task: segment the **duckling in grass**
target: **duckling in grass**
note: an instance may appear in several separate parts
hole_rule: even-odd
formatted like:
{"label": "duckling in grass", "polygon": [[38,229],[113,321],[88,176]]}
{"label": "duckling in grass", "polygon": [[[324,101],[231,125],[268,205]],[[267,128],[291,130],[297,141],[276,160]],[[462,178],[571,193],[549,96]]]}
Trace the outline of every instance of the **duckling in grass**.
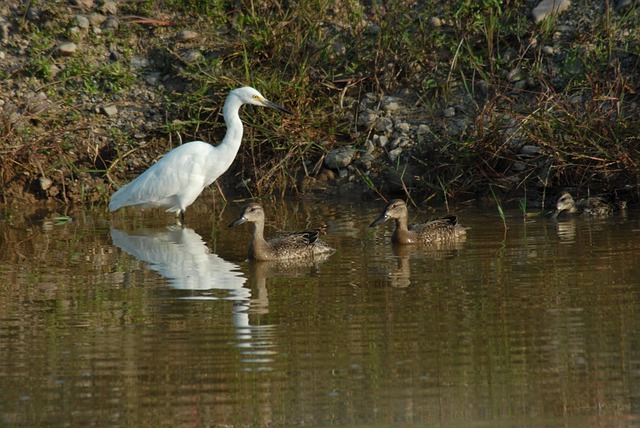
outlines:
{"label": "duckling in grass", "polygon": [[389,202],[379,217],[370,224],[371,228],[379,225],[390,219],[394,219],[396,226],[392,236],[392,242],[399,244],[426,244],[448,242],[462,238],[466,236],[466,229],[458,223],[456,216],[452,215],[430,220],[424,223],[408,224],[408,209],[406,203],[398,198]]}
{"label": "duckling in grass", "polygon": [[256,261],[266,261],[304,259],[325,258],[336,251],[318,237],[324,228],[320,228],[312,231],[288,232],[264,239],[264,233],[265,215],[263,207],[256,203],[250,203],[243,207],[239,217],[228,226],[235,227],[246,222],[253,223],[253,236],[249,248],[248,259]]}

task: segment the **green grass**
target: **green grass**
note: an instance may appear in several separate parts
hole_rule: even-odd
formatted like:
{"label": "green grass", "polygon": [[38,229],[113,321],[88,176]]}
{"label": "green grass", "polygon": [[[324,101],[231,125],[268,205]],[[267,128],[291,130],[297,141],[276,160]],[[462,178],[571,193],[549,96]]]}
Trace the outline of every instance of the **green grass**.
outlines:
{"label": "green grass", "polygon": [[[295,112],[288,118],[274,111],[246,107],[242,115],[247,126],[244,143],[231,173],[249,180],[248,187],[253,194],[276,193],[283,188],[295,188],[300,174],[313,174],[312,167],[332,148],[348,144],[360,149],[371,133],[354,125],[354,107],[366,93],[391,94],[403,88],[414,94],[432,132],[418,138],[409,158],[419,177],[414,188],[403,189],[405,195],[441,195],[445,202],[465,193],[476,194],[491,185],[506,187],[578,185],[612,188],[635,180],[640,160],[636,118],[624,115],[624,105],[637,99],[640,28],[636,8],[623,13],[611,12],[592,19],[579,19],[573,32],[557,33],[562,16],[532,24],[529,1],[369,2],[350,0],[253,1],[236,5],[220,0],[151,0],[119,3],[123,16],[137,16],[157,22],[124,22],[118,32],[80,38],[70,31],[70,17],[56,12],[54,4],[39,4],[52,15],[50,28],[22,22],[31,60],[17,72],[0,71],[2,77],[23,78],[31,88],[45,91],[62,108],[36,117],[36,130],[28,122],[6,123],[0,128],[0,145],[11,170],[38,174],[37,165],[28,156],[47,156],[71,178],[79,171],[105,171],[105,187],[134,171],[127,167],[127,157],[144,153],[150,161],[178,142],[197,138],[217,142],[225,132],[219,109],[230,88],[252,84],[270,99]],[[82,100],[95,97],[105,103],[118,102],[139,85],[144,85],[143,75],[129,68],[129,58],[153,53],[154,68],[172,83],[158,92],[165,120],[144,143],[131,138],[137,130],[115,132],[100,153],[112,153],[92,163],[78,154],[89,150],[69,132],[91,124]],[[444,107],[463,104],[475,118],[465,131],[451,134],[441,116]],[[61,37],[82,42],[83,54],[62,59],[51,53]],[[173,36],[184,28],[200,33],[193,45],[176,43]],[[383,173],[363,176],[363,184],[377,193]],[[526,144],[541,147],[539,155],[520,159],[518,148]],[[520,69],[524,85],[516,91],[508,78],[513,69]],[[202,60],[189,64],[182,59],[191,48],[200,51]],[[120,61],[109,60],[108,44],[123,54]],[[556,61],[542,50],[549,45],[564,59]],[[523,164],[520,173],[511,169],[515,160]],[[431,25],[435,16],[444,24],[438,27]],[[486,100],[480,96],[482,86],[487,90]],[[60,68],[59,74],[51,73],[54,65]],[[381,165],[381,172],[395,165]],[[551,175],[542,177],[552,164]]]}

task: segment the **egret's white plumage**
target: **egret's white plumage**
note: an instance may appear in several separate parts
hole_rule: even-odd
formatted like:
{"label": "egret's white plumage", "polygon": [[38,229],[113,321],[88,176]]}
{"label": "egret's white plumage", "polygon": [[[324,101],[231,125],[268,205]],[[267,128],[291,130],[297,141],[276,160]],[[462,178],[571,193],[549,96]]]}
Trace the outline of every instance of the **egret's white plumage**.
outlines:
{"label": "egret's white plumage", "polygon": [[229,168],[238,153],[243,134],[243,125],[239,115],[239,110],[243,103],[275,108],[286,113],[291,113],[278,105],[266,99],[253,87],[241,87],[230,92],[223,107],[223,115],[227,128],[226,135],[220,144],[216,146],[200,141],[189,142],[172,150],[137,178],[114,193],[109,204],[109,210],[114,211],[125,206],[134,206],[140,208],[164,208],[169,212],[175,212],[183,217],[186,208],[194,202],[205,187],[211,184]]}

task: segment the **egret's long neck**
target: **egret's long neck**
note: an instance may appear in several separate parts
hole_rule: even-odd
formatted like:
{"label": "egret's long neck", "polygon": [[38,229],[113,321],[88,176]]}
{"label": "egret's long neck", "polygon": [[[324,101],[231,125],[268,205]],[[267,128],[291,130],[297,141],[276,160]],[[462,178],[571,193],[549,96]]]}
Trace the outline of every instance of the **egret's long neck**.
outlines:
{"label": "egret's long neck", "polygon": [[236,96],[231,96],[226,99],[223,109],[223,115],[227,130],[224,138],[219,146],[219,150],[226,151],[231,162],[236,156],[241,144],[243,133],[243,125],[239,115],[239,110],[243,103]]}

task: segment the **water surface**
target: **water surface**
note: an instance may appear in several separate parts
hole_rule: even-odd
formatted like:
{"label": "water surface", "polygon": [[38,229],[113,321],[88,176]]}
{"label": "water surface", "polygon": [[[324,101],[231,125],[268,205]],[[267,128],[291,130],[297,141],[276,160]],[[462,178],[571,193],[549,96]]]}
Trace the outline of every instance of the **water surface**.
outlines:
{"label": "water surface", "polygon": [[[367,226],[379,213],[384,203],[346,203],[290,202],[265,203],[268,235],[277,231],[308,229],[326,220],[330,232],[324,238],[339,251],[325,262],[301,264],[246,263],[249,227],[226,228],[239,212],[241,203],[212,208],[201,202],[190,211],[184,229],[163,213],[105,215],[102,211],[73,212],[73,222],[52,221],[53,213],[32,213],[0,225],[0,426],[330,426],[550,426],[640,426],[640,270],[638,264],[640,222],[636,211],[604,221],[525,219],[517,212],[508,212],[506,232],[496,211],[459,210],[460,222],[470,227],[466,241],[442,248],[394,248],[390,243],[392,224],[373,229]],[[411,210],[417,220],[430,216]]]}

